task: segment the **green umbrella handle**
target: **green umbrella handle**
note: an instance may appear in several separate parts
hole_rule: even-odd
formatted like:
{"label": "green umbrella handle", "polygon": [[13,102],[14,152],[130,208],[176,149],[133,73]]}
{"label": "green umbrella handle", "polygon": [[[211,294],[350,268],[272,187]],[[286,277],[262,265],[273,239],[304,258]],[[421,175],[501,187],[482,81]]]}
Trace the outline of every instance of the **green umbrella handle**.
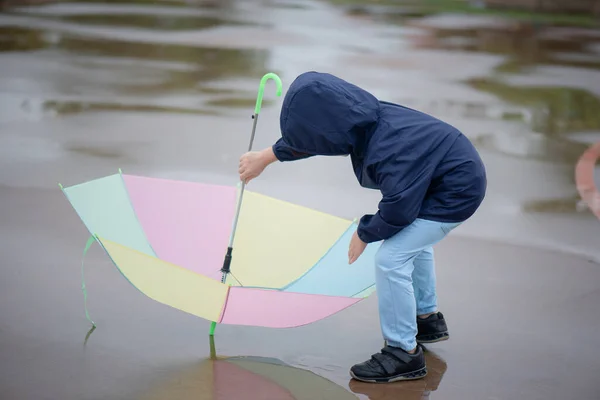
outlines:
{"label": "green umbrella handle", "polygon": [[271,79],[275,80],[277,87],[277,93],[276,91],[277,96],[281,96],[282,92],[282,82],[278,75],[274,73],[267,73],[262,77],[259,88],[255,109],[255,114],[258,115],[261,109],[264,91],[265,86],[268,80]]}

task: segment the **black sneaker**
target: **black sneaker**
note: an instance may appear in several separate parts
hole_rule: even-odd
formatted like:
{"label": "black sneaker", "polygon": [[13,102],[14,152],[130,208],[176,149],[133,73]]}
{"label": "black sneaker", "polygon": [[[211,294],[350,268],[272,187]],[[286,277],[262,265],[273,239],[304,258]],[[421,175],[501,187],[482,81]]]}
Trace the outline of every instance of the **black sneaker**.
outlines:
{"label": "black sneaker", "polygon": [[448,329],[442,313],[441,312],[437,312],[424,319],[417,317],[417,322],[418,332],[415,340],[419,343],[432,343],[447,340],[449,339]]}
{"label": "black sneaker", "polygon": [[354,379],[365,382],[380,383],[384,383],[405,380],[413,380],[422,378],[427,375],[427,371],[425,363],[425,358],[421,346],[417,346],[415,354],[410,354],[398,347],[385,346],[380,353],[372,355],[371,359],[359,364],[354,365],[350,370],[350,374]]}

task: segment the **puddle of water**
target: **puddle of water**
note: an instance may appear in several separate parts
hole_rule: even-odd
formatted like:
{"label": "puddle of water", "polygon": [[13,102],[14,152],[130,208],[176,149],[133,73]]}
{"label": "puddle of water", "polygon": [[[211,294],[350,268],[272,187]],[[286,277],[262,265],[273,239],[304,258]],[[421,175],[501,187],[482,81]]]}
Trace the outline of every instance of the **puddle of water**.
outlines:
{"label": "puddle of water", "polygon": [[[252,98],[226,98],[211,100],[208,101],[207,104],[219,107],[231,107],[251,109],[256,103],[256,98]],[[275,101],[263,99],[262,106],[268,106],[275,103],[273,102]]]}
{"label": "puddle of water", "polygon": [[[522,73],[522,82],[527,83],[527,72],[541,65],[559,68],[571,68],[573,72],[600,70],[600,58],[594,50],[600,41],[595,30],[586,28],[568,29],[553,25],[546,25],[529,20],[485,17],[475,18],[458,15],[434,15],[430,17],[417,18],[398,17],[395,23],[417,29],[410,32],[409,36],[412,49],[452,51],[504,56],[504,61],[494,67],[492,76],[487,74],[460,80],[481,93],[490,93],[507,105],[496,108],[492,115],[488,106],[482,103],[468,111],[466,102],[461,99],[455,100],[462,110],[462,118],[484,117],[517,123],[500,127],[493,132],[477,131],[476,143],[483,149],[492,149],[503,154],[525,158],[573,164],[586,148],[577,139],[568,136],[583,131],[600,131],[600,98],[583,85],[561,85],[560,77],[556,79],[556,84],[527,85],[506,83],[502,77]],[[474,112],[482,115],[467,115]]]}
{"label": "puddle of water", "polygon": [[534,131],[553,136],[557,136],[579,131],[600,130],[600,98],[586,90],[558,86],[560,82],[554,87],[522,87],[488,79],[473,79],[468,83],[480,91],[492,93],[507,102],[527,107],[532,112],[531,121],[531,127]]}
{"label": "puddle of water", "polygon": [[17,27],[4,27],[0,26],[0,52],[6,52],[25,51],[38,50],[46,47],[49,45],[42,32],[37,30]]}
{"label": "puddle of water", "polygon": [[351,392],[329,380],[307,370],[291,366],[278,359],[273,358],[250,356],[244,357],[240,356],[228,357],[213,355],[211,358],[164,373],[154,381],[150,387],[137,392],[132,398],[141,400],[162,399],[169,398],[202,400],[225,399],[273,400],[357,400],[356,396]]}
{"label": "puddle of water", "polygon": [[106,158],[115,160],[115,161],[123,158],[123,151],[116,148],[103,148],[99,146],[82,146],[69,146],[67,149],[74,152],[89,156],[94,157]]}
{"label": "puddle of water", "polygon": [[209,81],[223,77],[253,77],[265,70],[265,62],[269,51],[261,50],[247,50],[225,49],[196,46],[130,42],[126,40],[115,40],[84,38],[62,34],[58,43],[53,44],[52,48],[77,56],[85,55],[144,60],[176,62],[194,66],[196,69],[192,78],[196,80]]}
{"label": "puddle of water", "polygon": [[295,1],[297,2],[292,1],[280,0],[267,0],[263,2],[265,6],[274,7],[283,9],[298,10],[306,10],[309,6],[301,1]]}
{"label": "puddle of water", "polygon": [[564,138],[553,138],[542,135],[535,135],[517,131],[514,132],[501,129],[493,133],[483,134],[471,139],[479,149],[491,151],[506,156],[519,158],[529,160],[544,161],[558,165],[562,164],[569,165],[576,161],[585,147],[580,144],[572,142]]}
{"label": "puddle of water", "polygon": [[[559,163],[574,164],[585,148],[577,139],[569,135],[584,131],[598,131],[600,127],[600,100],[596,91],[588,89],[583,81],[576,84],[562,84],[559,68],[571,68],[571,76],[581,70],[592,74],[600,69],[600,58],[597,52],[600,37],[597,30],[585,27],[591,26],[586,16],[569,16],[561,15],[545,16],[516,13],[488,12],[489,10],[461,10],[459,5],[443,0],[421,4],[409,1],[394,2],[381,0],[375,4],[365,4],[354,1],[336,0],[332,2],[344,5],[347,12],[407,28],[406,35],[410,48],[427,52],[455,52],[459,54],[501,56],[501,60],[491,71],[483,72],[478,77],[454,78],[479,92],[491,94],[501,101],[500,105],[484,100],[480,103],[457,97],[454,106],[448,101],[430,111],[442,118],[456,118],[459,125],[469,125],[466,121],[473,119],[499,119],[497,126],[485,125],[470,132],[480,149],[515,157]],[[546,74],[554,81],[535,85],[527,84],[528,76],[536,74],[535,68],[541,65],[554,67],[558,70]],[[502,76],[511,76],[517,73],[522,73],[521,84],[507,84]],[[455,6],[455,14],[438,13]],[[568,25],[584,26],[584,28],[569,28]],[[399,62],[398,68],[405,69]],[[416,106],[423,109],[423,103]],[[410,99],[403,99],[408,104]]]}
{"label": "puddle of water", "polygon": [[151,112],[188,114],[205,115],[219,115],[219,110],[205,110],[201,109],[169,107],[165,106],[157,106],[141,104],[131,104],[111,102],[105,102],[73,101],[51,101],[43,102],[43,110],[52,115],[62,115],[66,116],[89,111],[103,111],[134,112]]}
{"label": "puddle of water", "polygon": [[94,15],[72,15],[60,17],[61,20],[88,25],[94,25],[124,27],[131,27],[158,30],[166,30],[170,31],[208,29],[223,26],[256,26],[257,24],[241,22],[225,21],[219,18],[195,16],[143,15],[102,15],[96,14]]}
{"label": "puddle of water", "polygon": [[475,0],[471,1],[437,0],[420,1],[414,0],[380,0],[367,4],[360,0],[329,0],[331,3],[346,7],[347,12],[376,16],[381,20],[387,22],[395,22],[404,21],[408,15],[418,15],[457,14],[463,15],[493,17],[510,19],[514,21],[529,21],[538,24],[547,24],[575,26],[598,27],[598,20],[593,16],[582,12],[549,13],[531,12],[524,10],[493,8],[486,8],[484,3]]}
{"label": "puddle of water", "polygon": [[227,9],[230,9],[235,0],[195,0],[191,1],[181,0],[131,0],[127,1],[119,0],[68,0],[63,3],[86,4],[106,4],[110,5],[115,4],[122,4],[145,5],[152,6],[156,5],[179,6],[189,8]]}
{"label": "puddle of water", "polygon": [[158,2],[125,2],[121,1],[107,2],[78,2],[58,2],[39,7],[19,7],[10,12],[16,16],[27,16],[44,17],[48,20],[59,21],[86,26],[93,26],[123,28],[135,28],[148,31],[194,31],[220,28],[252,26],[266,26],[264,22],[254,20],[225,4],[204,5],[185,2],[167,2],[162,4]]}
{"label": "puddle of water", "polygon": [[[18,51],[24,52],[21,56],[31,58],[23,60],[25,67],[19,67],[20,63],[11,62],[9,58],[0,59],[12,64],[3,68],[4,74],[0,79],[0,86],[24,89],[17,81],[29,70],[34,77],[28,79],[28,85],[37,91],[39,87],[52,87],[51,92],[44,94],[43,109],[53,115],[65,115],[89,111],[108,110],[125,112],[130,111],[148,111],[205,114],[215,115],[223,111],[250,105],[255,99],[255,94],[232,86],[215,89],[210,86],[221,80],[252,78],[263,73],[268,55],[267,50],[210,48],[185,45],[143,43],[115,40],[84,38],[69,34],[57,34],[51,31],[10,27],[0,27],[0,52],[7,53]],[[271,100],[265,99],[265,107],[269,106]],[[48,66],[60,62],[54,68]]]}
{"label": "puddle of water", "polygon": [[[489,79],[474,79],[467,82],[473,87],[481,91],[492,93],[503,101],[523,107],[523,113],[510,115],[519,121],[523,117],[524,130],[506,131],[478,137],[477,142],[482,148],[494,148],[502,153],[552,162],[574,164],[587,147],[579,138],[581,131],[600,131],[600,98],[583,89],[560,87],[523,87]],[[503,114],[504,118],[510,117]],[[570,138],[571,133],[574,137]]]}
{"label": "puddle of water", "polygon": [[582,210],[581,203],[581,199],[576,193],[570,198],[566,198],[534,201],[526,202],[523,207],[523,211],[527,212],[546,213],[580,213]]}
{"label": "puddle of water", "polygon": [[357,17],[367,17],[374,21],[382,21],[396,23],[401,23],[413,18],[422,17],[428,14],[425,10],[417,4],[408,4],[398,5],[394,3],[389,5],[383,4],[376,5],[374,4],[365,4],[362,2],[355,4],[355,2],[333,1],[333,3],[341,4],[345,5],[346,13],[349,15]]}
{"label": "puddle of water", "polygon": [[591,37],[584,35],[575,35],[564,37],[553,37],[545,34],[553,28],[540,27],[530,22],[514,22],[503,26],[479,26],[472,28],[440,28],[433,26],[427,26],[427,40],[420,39],[417,47],[435,49],[461,50],[503,55],[507,56],[506,61],[495,69],[499,72],[514,72],[525,71],[527,67],[542,64],[578,67],[585,68],[600,69],[600,58],[594,52],[592,46],[598,43],[598,38]]}

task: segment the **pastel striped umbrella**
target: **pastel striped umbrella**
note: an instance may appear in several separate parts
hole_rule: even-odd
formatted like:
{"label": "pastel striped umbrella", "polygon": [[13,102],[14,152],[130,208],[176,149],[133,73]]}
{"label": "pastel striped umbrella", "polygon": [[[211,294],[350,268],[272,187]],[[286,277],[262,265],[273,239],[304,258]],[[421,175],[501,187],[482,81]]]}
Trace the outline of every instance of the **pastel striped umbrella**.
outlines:
{"label": "pastel striped umbrella", "polygon": [[[357,227],[356,222],[244,189],[244,184],[228,186],[123,174],[120,169],[116,174],[102,177],[61,189],[91,234],[85,252],[94,241],[100,245],[124,277],[136,288],[151,299],[213,322],[211,336],[216,323],[281,328],[296,327],[323,319],[357,303],[371,294],[375,286],[373,259],[379,243],[369,244],[361,257],[352,265],[348,264],[347,252],[351,238]],[[258,100],[254,116],[253,138],[260,106]],[[266,74],[261,82],[260,101],[265,80],[275,74]],[[86,308],[86,316],[93,323]],[[88,294],[83,283],[84,296]]]}

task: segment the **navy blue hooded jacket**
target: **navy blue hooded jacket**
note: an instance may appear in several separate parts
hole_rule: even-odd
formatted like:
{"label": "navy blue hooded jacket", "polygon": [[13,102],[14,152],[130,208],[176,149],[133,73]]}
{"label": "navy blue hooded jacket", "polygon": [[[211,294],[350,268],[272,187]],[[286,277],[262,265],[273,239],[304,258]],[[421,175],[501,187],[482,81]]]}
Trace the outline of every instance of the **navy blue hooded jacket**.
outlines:
{"label": "navy blue hooded jacket", "polygon": [[361,186],[382,191],[382,197],[376,214],[363,216],[359,222],[358,235],[366,243],[388,239],[418,218],[446,222],[458,222],[466,220],[475,212],[483,200],[487,186],[485,168],[474,146],[462,133],[452,126],[424,113],[399,105],[379,100],[365,90],[332,75],[323,73],[308,72],[298,76],[291,85],[284,99],[280,117],[281,138],[273,146],[274,155],[281,161],[298,160],[317,155],[350,155],[355,174]]}

